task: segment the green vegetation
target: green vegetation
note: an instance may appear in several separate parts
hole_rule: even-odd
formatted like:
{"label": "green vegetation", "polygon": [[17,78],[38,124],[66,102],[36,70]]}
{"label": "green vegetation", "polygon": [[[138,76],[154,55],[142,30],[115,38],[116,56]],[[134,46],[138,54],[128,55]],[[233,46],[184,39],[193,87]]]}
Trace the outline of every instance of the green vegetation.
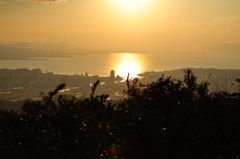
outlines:
{"label": "green vegetation", "polygon": [[[127,80],[127,85],[128,89],[124,91],[126,98],[115,102],[107,100],[108,95],[95,95],[94,93],[99,81],[94,84],[89,98],[84,98],[78,99],[74,97],[68,99],[57,92],[65,86],[61,85],[47,95],[42,94],[42,99],[37,101],[28,100],[24,102],[22,107],[23,113],[19,114],[14,112],[0,111],[0,150],[1,158],[93,158],[185,158],[239,158],[240,152],[240,93],[235,93],[221,92],[209,93],[208,90],[209,83],[205,82],[198,84],[196,82],[197,77],[193,74],[191,70],[186,70],[184,80],[178,80],[162,76],[155,82],[145,85],[138,83],[138,78],[131,81]],[[58,93],[57,100],[53,99]]]}

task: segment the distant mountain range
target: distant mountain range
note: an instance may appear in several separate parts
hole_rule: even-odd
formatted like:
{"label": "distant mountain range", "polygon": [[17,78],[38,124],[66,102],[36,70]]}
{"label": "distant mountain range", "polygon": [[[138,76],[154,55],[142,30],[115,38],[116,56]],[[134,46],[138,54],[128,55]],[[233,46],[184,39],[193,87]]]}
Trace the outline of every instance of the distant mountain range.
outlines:
{"label": "distant mountain range", "polygon": [[22,42],[6,42],[4,43],[0,43],[0,60],[23,60],[40,57],[42,58],[51,57],[67,57],[75,55],[88,54],[95,53],[99,53],[99,51],[82,49],[78,47],[66,42],[52,43],[44,43],[36,42],[32,43]]}
{"label": "distant mountain range", "polygon": [[222,43],[218,44],[202,48],[196,51],[199,53],[215,54],[228,55],[240,55],[240,44],[223,43]]}
{"label": "distant mountain range", "polygon": [[[66,42],[52,43],[44,43],[36,42],[32,43],[24,42],[20,42],[14,41],[16,42],[5,42],[0,43],[0,60],[24,60],[33,58],[37,58],[58,57],[66,57],[76,55],[88,54],[92,54],[107,53],[108,51],[85,49],[83,49],[79,47]],[[202,48],[195,51],[194,52],[196,54],[213,54],[228,55],[232,55],[236,56],[240,55],[240,44],[234,44],[220,43],[222,44],[218,44]]]}
{"label": "distant mountain range", "polygon": [[9,44],[9,46],[11,46],[21,48],[33,49],[42,50],[48,50],[61,51],[59,50],[64,51],[68,51],[70,50],[75,51],[79,49],[75,46],[71,44],[66,42],[52,43],[45,43],[35,42],[33,43],[19,42],[16,41]]}

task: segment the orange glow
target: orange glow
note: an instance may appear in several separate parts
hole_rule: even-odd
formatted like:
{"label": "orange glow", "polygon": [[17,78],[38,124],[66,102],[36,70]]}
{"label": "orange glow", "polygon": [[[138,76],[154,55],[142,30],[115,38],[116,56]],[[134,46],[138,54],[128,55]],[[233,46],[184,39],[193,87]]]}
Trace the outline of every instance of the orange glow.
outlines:
{"label": "orange glow", "polygon": [[142,68],[144,60],[140,54],[132,53],[117,53],[115,57],[115,59],[118,61],[115,61],[115,67],[116,75],[118,75],[125,78],[127,77],[128,73],[130,74],[130,78],[134,78],[139,76],[136,75],[140,73],[143,71]]}
{"label": "orange glow", "polygon": [[146,6],[152,3],[151,1],[153,0],[115,0],[113,1],[114,3],[119,9],[131,11],[135,11],[144,9],[146,7],[148,7]]}

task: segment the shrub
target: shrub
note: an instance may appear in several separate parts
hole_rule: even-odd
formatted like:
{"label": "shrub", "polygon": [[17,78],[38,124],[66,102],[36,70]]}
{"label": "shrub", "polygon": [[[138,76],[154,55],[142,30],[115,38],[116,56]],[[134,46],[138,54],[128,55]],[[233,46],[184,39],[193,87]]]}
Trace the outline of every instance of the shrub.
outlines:
{"label": "shrub", "polygon": [[239,126],[240,122],[240,102],[238,93],[232,94],[218,92],[210,94],[208,91],[208,83],[204,82],[199,84],[195,83],[197,79],[191,71],[187,69],[184,81],[176,80],[171,78],[162,76],[155,82],[145,85],[138,83],[138,79],[131,80],[127,80],[128,89],[124,91],[128,98],[122,100],[113,102],[107,101],[108,95],[95,95],[95,91],[99,81],[94,84],[89,98],[84,98],[78,99],[74,97],[67,99],[60,93],[55,101],[53,97],[66,85],[61,85],[47,95],[42,94],[42,100],[36,101],[28,100],[22,105],[23,114],[17,114],[13,112],[0,111],[0,144],[1,158],[114,158],[221,158],[238,158],[240,150],[240,130]]}

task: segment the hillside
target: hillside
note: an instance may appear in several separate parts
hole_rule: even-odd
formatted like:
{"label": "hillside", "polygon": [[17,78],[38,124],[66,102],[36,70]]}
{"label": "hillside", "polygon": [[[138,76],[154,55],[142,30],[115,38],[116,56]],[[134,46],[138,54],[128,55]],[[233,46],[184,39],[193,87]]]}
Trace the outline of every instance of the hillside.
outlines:
{"label": "hillside", "polygon": [[[234,92],[238,90],[238,85],[236,81],[235,80],[240,77],[240,70],[234,69],[225,69],[205,68],[190,68],[197,77],[197,82],[199,83],[204,81],[208,81],[210,84],[209,89],[210,87],[210,91],[220,90],[230,92]],[[187,68],[183,68],[179,69],[171,70],[166,70],[159,72],[154,72],[154,71],[142,73],[137,75],[140,76],[142,84],[143,83],[148,83],[157,79],[161,76],[163,75],[167,77],[171,76],[173,78],[182,80],[184,76],[184,72]]]}

